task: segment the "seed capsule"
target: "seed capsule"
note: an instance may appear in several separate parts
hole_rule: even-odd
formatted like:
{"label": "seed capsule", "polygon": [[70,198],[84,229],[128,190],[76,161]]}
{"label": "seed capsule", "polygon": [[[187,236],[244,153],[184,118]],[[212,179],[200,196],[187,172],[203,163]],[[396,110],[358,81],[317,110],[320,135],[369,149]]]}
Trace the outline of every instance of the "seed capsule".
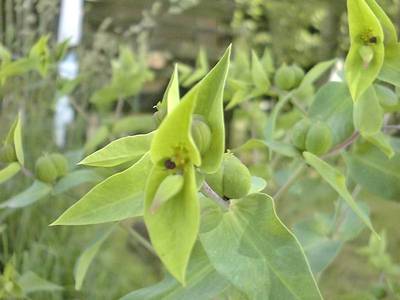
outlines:
{"label": "seed capsule", "polygon": [[49,156],[53,163],[57,171],[57,177],[61,177],[65,176],[68,172],[68,162],[67,160],[62,154],[58,153],[52,153],[54,154],[50,154]]}
{"label": "seed capsule", "polygon": [[276,71],[274,79],[276,85],[279,89],[286,90],[286,91],[290,90],[295,86],[296,82],[296,75],[294,70],[290,67],[285,64],[284,64]]}
{"label": "seed capsule", "polygon": [[316,155],[323,155],[331,148],[333,140],[332,135],[332,131],[326,123],[321,122],[317,122],[311,126],[307,134],[306,141],[306,150]]}
{"label": "seed capsule", "polygon": [[309,119],[304,119],[298,122],[297,122],[293,128],[291,137],[293,145],[297,148],[302,151],[304,151],[306,147],[306,140],[307,134],[311,125],[311,123]]}
{"label": "seed capsule", "polygon": [[51,158],[47,155],[41,157],[36,161],[35,170],[36,177],[40,180],[47,183],[54,183],[57,178],[57,170]]}

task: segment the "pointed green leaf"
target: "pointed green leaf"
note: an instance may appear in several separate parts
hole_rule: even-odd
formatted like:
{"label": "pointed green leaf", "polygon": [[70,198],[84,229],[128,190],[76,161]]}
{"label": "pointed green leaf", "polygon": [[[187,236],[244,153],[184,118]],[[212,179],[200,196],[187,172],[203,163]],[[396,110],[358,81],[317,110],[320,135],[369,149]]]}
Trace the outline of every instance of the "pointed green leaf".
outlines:
{"label": "pointed green leaf", "polygon": [[107,230],[94,240],[91,245],[82,252],[77,261],[74,268],[75,290],[80,290],[87,272],[93,260],[100,249],[101,246],[114,230],[116,226],[113,226]]}
{"label": "pointed green leaf", "polygon": [[198,166],[201,164],[201,159],[200,154],[191,137],[191,131],[192,115],[197,99],[193,97],[187,99],[183,99],[172,112],[167,115],[155,133],[151,145],[150,153],[153,163],[156,164],[166,159],[174,157],[177,153],[177,151],[185,153],[185,159],[189,159],[194,164]]}
{"label": "pointed green leaf", "polygon": [[44,183],[39,181],[34,181],[34,183],[27,189],[19,194],[0,204],[0,208],[20,208],[28,206],[34,203],[42,198],[46,196],[50,193],[52,189],[50,185]]}
{"label": "pointed green leaf", "polygon": [[388,46],[396,45],[398,41],[396,29],[394,25],[390,19],[384,11],[377,3],[375,0],[365,0],[368,5],[372,11],[378,19],[382,27],[384,35],[384,44]]}
{"label": "pointed green leaf", "polygon": [[343,142],[352,135],[354,131],[353,120],[353,102],[346,83],[340,82],[329,82],[320,88],[315,96],[314,100],[308,112],[310,119],[324,121],[332,129],[333,139],[333,144],[336,145]]}
{"label": "pointed green leaf", "polygon": [[10,179],[20,171],[21,167],[19,163],[15,162],[13,162],[1,170],[0,171],[0,184]]}
{"label": "pointed green leaf", "polygon": [[17,118],[13,134],[13,140],[16,154],[18,162],[22,165],[24,165],[24,156],[22,142],[22,128],[21,115],[19,114]]}
{"label": "pointed green leaf", "polygon": [[215,67],[193,88],[185,95],[182,101],[196,101],[196,106],[193,113],[202,115],[210,128],[212,135],[210,147],[202,156],[201,170],[206,173],[213,173],[218,169],[222,161],[222,157],[225,150],[225,134],[223,108],[223,94],[230,62],[231,47],[229,47]]}
{"label": "pointed green leaf", "polygon": [[25,294],[28,294],[36,292],[51,292],[62,291],[63,287],[59,285],[53,283],[49,281],[42,278],[35,273],[31,271],[29,271],[23,274],[22,274],[20,278],[18,279],[18,283],[22,289]]}
{"label": "pointed green leaf", "polygon": [[188,268],[187,285],[184,287],[171,276],[167,275],[164,280],[154,285],[138,290],[134,291],[123,297],[119,300],[157,300],[161,299],[166,300],[194,300],[215,299],[229,287],[229,282],[216,272],[210,263],[207,256],[199,243],[197,243],[193,251]]}
{"label": "pointed green leaf", "polygon": [[381,132],[377,133],[372,135],[368,135],[364,136],[365,139],[380,149],[388,158],[392,158],[395,153],[390,142],[390,137]]}
{"label": "pointed green leaf", "polygon": [[249,192],[249,194],[257,193],[261,192],[267,187],[267,183],[263,178],[255,176],[252,176],[252,183],[251,188]]}
{"label": "pointed green leaf", "polygon": [[306,73],[300,85],[296,90],[296,93],[301,93],[302,90],[306,89],[316,81],[324,74],[335,64],[336,60],[332,60],[321,62],[315,65],[311,70]]}
{"label": "pointed green leaf", "polygon": [[97,129],[93,135],[89,137],[84,146],[84,149],[85,153],[90,153],[94,151],[100,145],[107,141],[110,131],[109,129],[105,124]]}
{"label": "pointed green leaf", "polygon": [[[347,0],[348,9],[349,29],[350,33],[351,45],[345,64],[345,69],[346,77],[353,100],[357,101],[359,98],[374,81],[377,77],[383,64],[384,58],[384,34],[378,19],[364,0]],[[373,57],[367,62],[360,52],[364,49],[371,49]]]}
{"label": "pointed green leaf", "polygon": [[253,82],[254,82],[256,87],[264,92],[268,90],[270,86],[270,82],[268,76],[263,67],[257,55],[253,50],[252,52],[252,70],[251,68]]}
{"label": "pointed green leaf", "polygon": [[381,106],[375,90],[374,86],[371,85],[364,94],[362,94],[358,100],[354,105],[353,115],[355,128],[360,132],[362,136],[372,135],[376,134],[380,131],[383,124],[384,112]]}
{"label": "pointed green leaf", "polygon": [[176,65],[175,64],[174,70],[167,88],[164,94],[163,101],[164,104],[165,102],[167,112],[169,113],[172,112],[175,107],[179,104],[180,98],[178,70],[178,66]]}
{"label": "pointed green leaf", "polygon": [[132,161],[142,156],[149,151],[154,132],[150,132],[152,133],[125,137],[119,139],[112,142],[103,148],[91,154],[81,161],[79,164],[83,165],[101,167],[113,167],[127,162]]}
{"label": "pointed green leaf", "polygon": [[165,203],[176,195],[182,190],[184,182],[183,176],[181,175],[169,175],[161,182],[154,197],[150,210],[153,214],[154,213]]}
{"label": "pointed green leaf", "polygon": [[400,197],[400,154],[397,153],[395,156],[389,159],[377,149],[369,145],[361,150],[350,154],[346,152],[344,155],[345,161],[350,173],[351,178],[357,183],[367,190],[379,196],[390,200],[399,201]]}
{"label": "pointed green leaf", "polygon": [[398,87],[400,87],[400,75],[399,77],[400,69],[400,60],[398,59],[400,56],[400,44],[397,44],[385,49],[385,57],[383,66],[379,75],[379,79],[385,82],[387,82],[394,85]]}
{"label": "pointed green leaf", "polygon": [[228,279],[235,286],[246,293],[249,299],[302,299],[307,300],[322,299],[318,288],[302,249],[294,235],[285,227],[276,214],[273,201],[270,197],[264,194],[252,194],[240,200],[233,200],[229,212],[221,213],[214,209],[207,211],[203,218],[200,239],[211,262],[218,272]]}
{"label": "pointed green leaf", "polygon": [[357,215],[368,227],[372,232],[376,233],[369,218],[361,208],[357,204],[348,190],[346,186],[346,180],[344,176],[336,169],[313,154],[308,152],[304,152],[303,155],[309,165],[311,165],[331,187],[344,199],[351,208]]}
{"label": "pointed green leaf", "polygon": [[154,213],[151,210],[155,196],[160,184],[168,175],[164,168],[157,165],[154,166],[148,181],[146,189],[145,211],[144,216],[145,221],[153,245],[161,260],[169,272],[181,283],[185,285],[185,280],[186,270],[192,250],[198,234],[200,216],[194,167],[189,163],[183,172],[184,184],[180,192],[165,203]]}
{"label": "pointed green leaf", "polygon": [[96,186],[66,211],[54,222],[50,225],[82,225],[95,224],[118,221],[132,217],[143,215],[143,209],[144,189],[148,173],[151,165],[148,153],[142,159],[126,170],[116,174],[108,178]]}

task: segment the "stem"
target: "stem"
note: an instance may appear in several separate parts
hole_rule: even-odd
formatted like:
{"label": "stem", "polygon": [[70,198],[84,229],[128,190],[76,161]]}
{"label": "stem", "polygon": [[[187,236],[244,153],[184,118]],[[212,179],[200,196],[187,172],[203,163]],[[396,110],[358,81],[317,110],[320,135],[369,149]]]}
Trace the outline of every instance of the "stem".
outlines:
{"label": "stem", "polygon": [[326,154],[321,157],[322,159],[337,155],[338,154],[343,150],[350,146],[351,145],[357,140],[360,135],[360,133],[356,131],[346,140],[342,143],[336,146],[330,151]]}
{"label": "stem", "polygon": [[229,202],[223,199],[209,186],[207,182],[204,182],[200,190],[203,195],[204,195],[215,202],[218,205],[226,211],[228,210],[229,206]]}
{"label": "stem", "polygon": [[305,169],[306,165],[305,163],[301,163],[289,178],[287,182],[282,186],[280,188],[275,194],[272,198],[276,201],[282,197],[288,190],[292,185],[300,176],[303,170]]}
{"label": "stem", "polygon": [[140,234],[128,224],[129,225],[122,224],[124,223],[119,223],[119,225],[123,228],[138,242],[152,254],[158,257],[158,256],[152,245]]}
{"label": "stem", "polygon": [[385,124],[384,129],[391,129],[400,130],[400,125],[386,125]]}
{"label": "stem", "polygon": [[119,98],[115,109],[115,119],[119,119],[121,117],[124,103],[124,100],[121,98]]}
{"label": "stem", "polygon": [[33,173],[24,166],[21,166],[21,170],[24,175],[28,177],[32,178],[34,177]]}

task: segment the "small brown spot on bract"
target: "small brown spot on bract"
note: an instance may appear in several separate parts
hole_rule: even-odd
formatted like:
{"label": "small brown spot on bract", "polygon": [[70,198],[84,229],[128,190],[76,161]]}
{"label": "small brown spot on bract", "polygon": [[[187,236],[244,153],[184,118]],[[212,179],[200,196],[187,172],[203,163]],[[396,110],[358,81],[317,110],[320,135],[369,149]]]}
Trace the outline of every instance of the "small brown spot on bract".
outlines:
{"label": "small brown spot on bract", "polygon": [[168,159],[164,162],[164,164],[166,168],[171,170],[176,168],[176,165],[172,160]]}
{"label": "small brown spot on bract", "polygon": [[370,38],[369,41],[370,43],[375,44],[377,43],[377,37],[374,36]]}

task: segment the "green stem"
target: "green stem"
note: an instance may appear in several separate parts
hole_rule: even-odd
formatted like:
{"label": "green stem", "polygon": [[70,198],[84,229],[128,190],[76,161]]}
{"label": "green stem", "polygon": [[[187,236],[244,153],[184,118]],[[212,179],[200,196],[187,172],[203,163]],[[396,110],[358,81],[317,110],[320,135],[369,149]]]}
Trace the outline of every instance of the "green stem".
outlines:
{"label": "green stem", "polygon": [[223,199],[209,186],[207,182],[204,182],[200,190],[203,195],[204,195],[215,202],[218,205],[225,211],[227,211],[229,208],[229,202]]}
{"label": "green stem", "polygon": [[149,241],[148,241],[131,226],[130,224],[126,225],[122,223],[119,223],[121,227],[125,229],[133,238],[145,248],[152,254],[158,257],[158,256],[152,245],[151,245]]}
{"label": "green stem", "polygon": [[298,179],[305,168],[306,166],[306,164],[302,162],[295,170],[286,183],[282,186],[280,188],[275,194],[272,198],[276,201],[282,197],[289,189],[293,184]]}

